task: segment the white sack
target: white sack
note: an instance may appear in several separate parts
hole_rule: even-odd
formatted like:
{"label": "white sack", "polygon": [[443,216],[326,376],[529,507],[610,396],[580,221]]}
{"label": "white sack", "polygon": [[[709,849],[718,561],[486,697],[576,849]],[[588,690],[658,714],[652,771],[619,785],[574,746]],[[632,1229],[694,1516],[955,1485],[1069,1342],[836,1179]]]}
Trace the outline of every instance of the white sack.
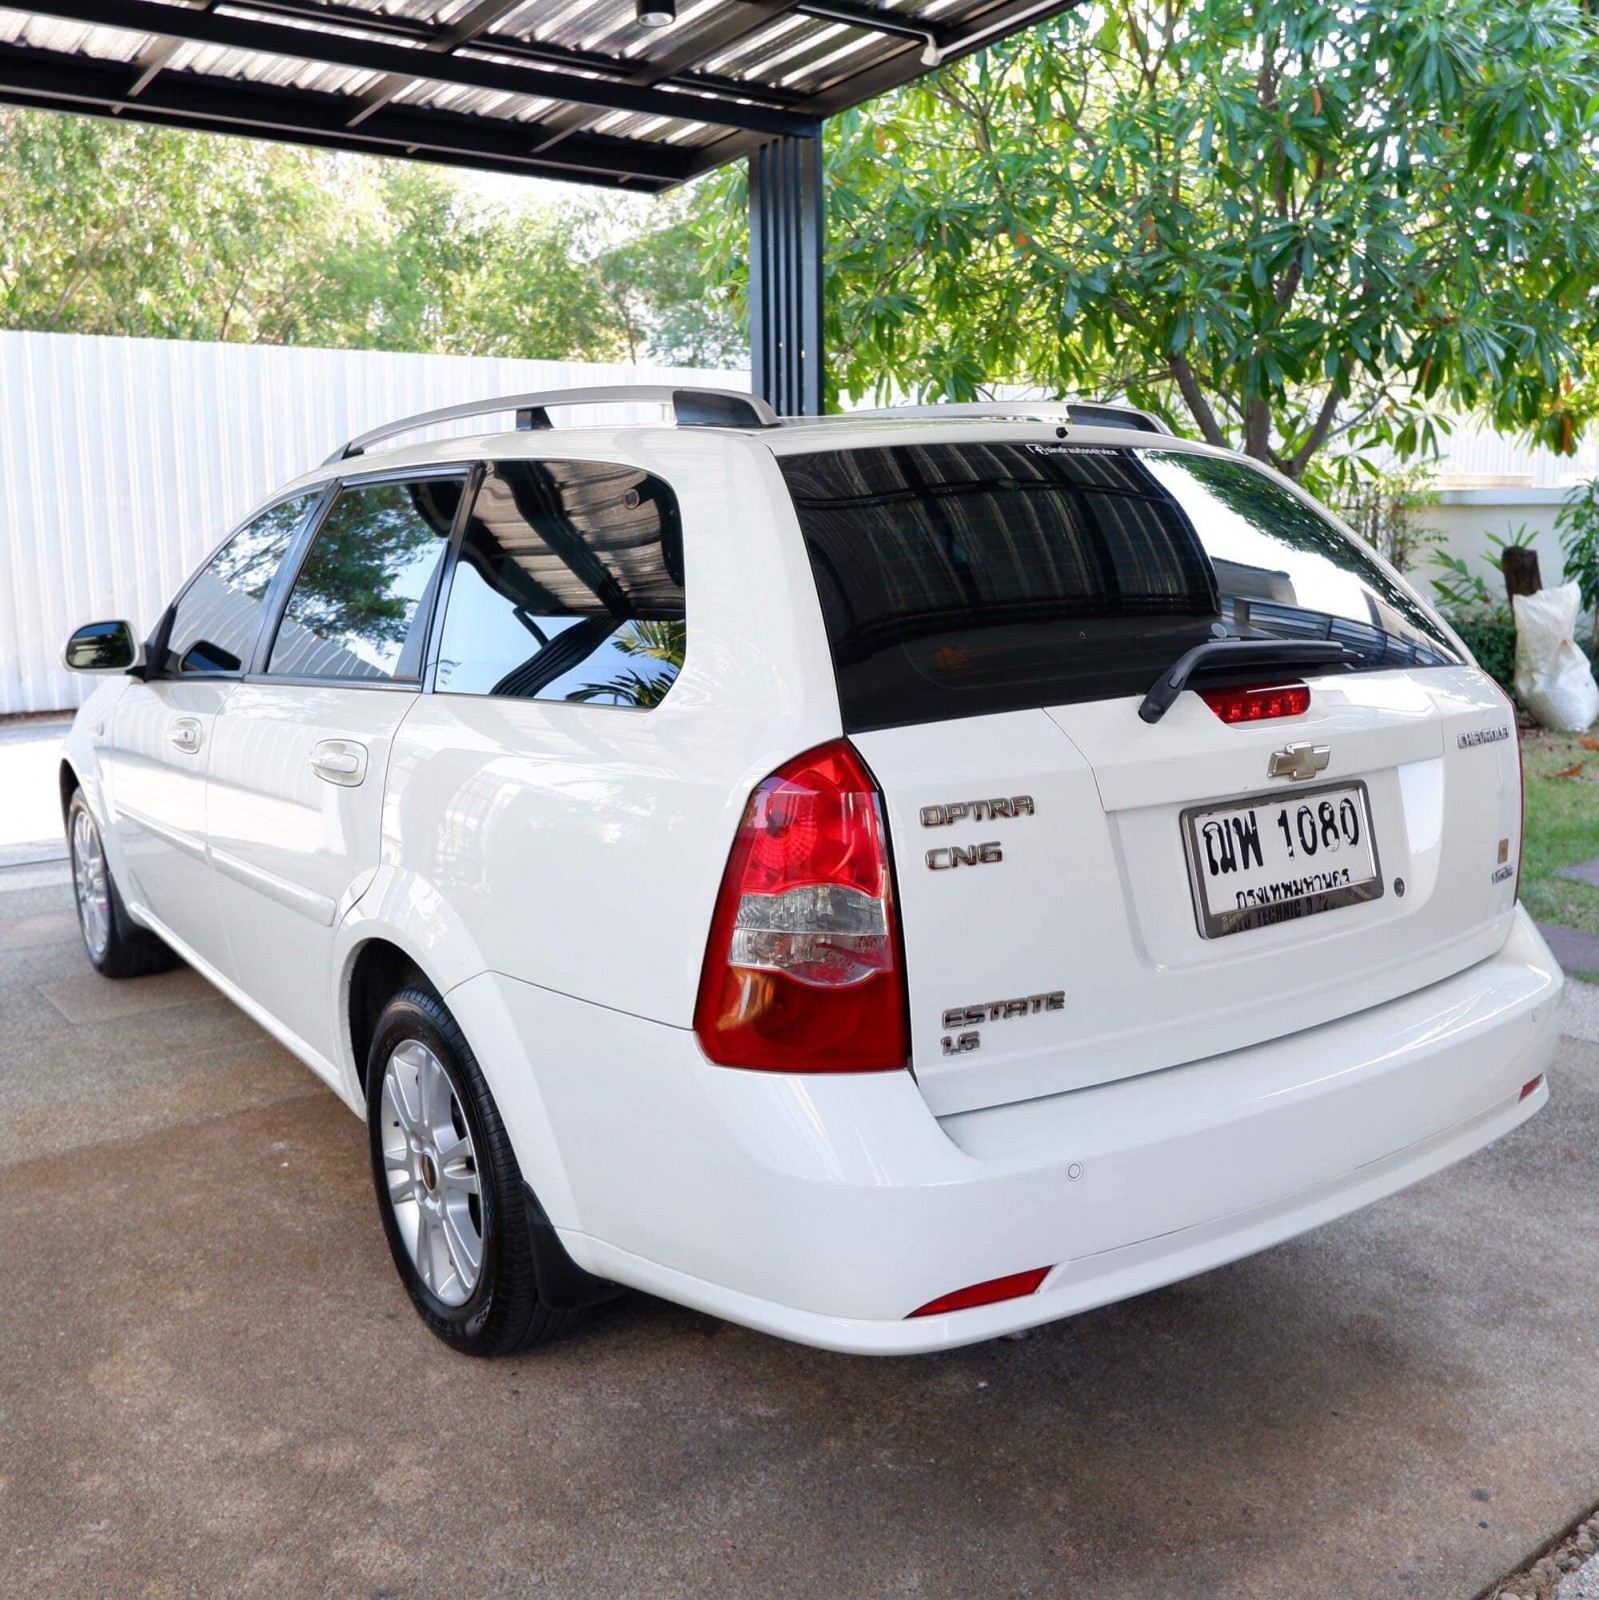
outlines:
{"label": "white sack", "polygon": [[1574,640],[1580,601],[1580,587],[1574,582],[1530,596],[1514,596],[1513,607],[1517,632],[1514,686],[1520,703],[1539,724],[1554,731],[1583,732],[1599,717],[1599,688],[1588,660]]}

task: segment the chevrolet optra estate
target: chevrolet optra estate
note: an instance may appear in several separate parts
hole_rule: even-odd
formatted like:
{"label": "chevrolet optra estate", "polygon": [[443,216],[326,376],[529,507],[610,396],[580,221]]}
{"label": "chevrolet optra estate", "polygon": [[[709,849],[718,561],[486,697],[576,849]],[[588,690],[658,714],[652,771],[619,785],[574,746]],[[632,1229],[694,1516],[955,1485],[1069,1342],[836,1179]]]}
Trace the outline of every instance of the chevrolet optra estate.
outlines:
{"label": "chevrolet optra estate", "polygon": [[[1563,978],[1517,899],[1522,796],[1514,711],[1441,618],[1396,573],[1294,485],[1242,457],[1174,438],[1144,413],[1105,406],[957,406],[781,421],[757,400],[720,391],[627,389],[520,396],[413,417],[352,441],[230,533],[142,641],[125,621],[81,628],[65,648],[69,667],[110,674],[79,712],[59,774],[82,932],[95,968],[128,977],[182,957],[304,1061],[367,1123],[378,1207],[394,1263],[426,1324],[459,1351],[508,1353],[560,1333],[585,1307],[628,1285],[790,1339],[854,1353],[938,1350],[1066,1316],[1235,1259],[1389,1194],[1488,1144],[1543,1106]],[[619,400],[664,404],[670,423],[552,428],[557,406]],[[515,430],[381,449],[407,431],[515,411]]]}

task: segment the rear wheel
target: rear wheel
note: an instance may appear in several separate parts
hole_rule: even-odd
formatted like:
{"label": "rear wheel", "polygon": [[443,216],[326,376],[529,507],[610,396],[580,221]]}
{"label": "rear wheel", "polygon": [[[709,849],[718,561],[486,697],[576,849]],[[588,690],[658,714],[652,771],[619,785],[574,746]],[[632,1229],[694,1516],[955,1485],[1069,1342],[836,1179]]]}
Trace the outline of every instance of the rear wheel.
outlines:
{"label": "rear wheel", "polygon": [[74,793],[68,809],[67,826],[76,909],[86,951],[95,970],[110,978],[136,977],[160,971],[174,964],[177,956],[155,935],[131,921],[108,864],[99,830],[81,790]]}
{"label": "rear wheel", "polygon": [[607,1286],[581,1272],[564,1253],[523,1179],[503,1125],[470,1047],[443,1001],[425,985],[413,985],[393,997],[379,1018],[368,1060],[368,1117],[372,1166],[382,1221],[396,1267],[419,1314],[437,1336],[464,1354],[488,1356],[514,1353],[562,1335],[578,1320],[582,1305],[603,1297]]}

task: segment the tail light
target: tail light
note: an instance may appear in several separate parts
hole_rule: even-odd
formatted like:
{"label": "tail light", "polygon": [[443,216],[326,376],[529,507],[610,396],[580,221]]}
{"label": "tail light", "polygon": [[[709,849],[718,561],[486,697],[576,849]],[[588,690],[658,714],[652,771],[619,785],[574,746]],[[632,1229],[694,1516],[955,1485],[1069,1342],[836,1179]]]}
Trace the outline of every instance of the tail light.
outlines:
{"label": "tail light", "polygon": [[1200,697],[1224,723],[1235,724],[1302,715],[1310,708],[1310,690],[1305,684],[1288,684],[1276,686],[1199,690]]}
{"label": "tail light", "polygon": [[832,1072],[902,1069],[907,1061],[906,992],[888,843],[877,786],[849,743],[837,740],[786,763],[756,788],[749,801],[731,851],[716,904],[695,1013],[695,1031],[706,1056],[720,1064],[775,1071]]}

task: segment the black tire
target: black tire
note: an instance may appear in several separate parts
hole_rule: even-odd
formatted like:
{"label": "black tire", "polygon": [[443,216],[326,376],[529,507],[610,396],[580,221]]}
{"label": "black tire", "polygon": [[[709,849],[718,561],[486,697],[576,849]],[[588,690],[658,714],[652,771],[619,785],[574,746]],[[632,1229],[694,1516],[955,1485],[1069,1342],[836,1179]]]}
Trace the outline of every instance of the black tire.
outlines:
{"label": "black tire", "polygon": [[[73,876],[75,906],[87,956],[97,971],[108,978],[121,979],[149,975],[172,967],[180,959],[157,935],[132,921],[105,856],[101,834],[80,788],[73,793],[66,816],[70,863]],[[80,880],[79,839],[83,828],[87,828],[99,853],[108,906],[103,944],[98,938],[82,895],[78,891]]]}
{"label": "black tire", "polygon": [[[367,1062],[369,1144],[378,1209],[394,1263],[421,1318],[441,1340],[463,1354],[484,1357],[512,1354],[561,1337],[581,1319],[582,1309],[616,1291],[577,1268],[567,1257],[524,1179],[476,1058],[448,1008],[428,986],[415,983],[396,994],[379,1016]],[[412,1041],[423,1045],[442,1067],[455,1097],[449,1115],[460,1113],[471,1141],[478,1193],[474,1219],[481,1232],[481,1265],[475,1286],[462,1303],[450,1305],[424,1281],[403,1235],[389,1188],[383,1139],[403,1139],[406,1131],[383,1096],[385,1072],[397,1049]]]}

